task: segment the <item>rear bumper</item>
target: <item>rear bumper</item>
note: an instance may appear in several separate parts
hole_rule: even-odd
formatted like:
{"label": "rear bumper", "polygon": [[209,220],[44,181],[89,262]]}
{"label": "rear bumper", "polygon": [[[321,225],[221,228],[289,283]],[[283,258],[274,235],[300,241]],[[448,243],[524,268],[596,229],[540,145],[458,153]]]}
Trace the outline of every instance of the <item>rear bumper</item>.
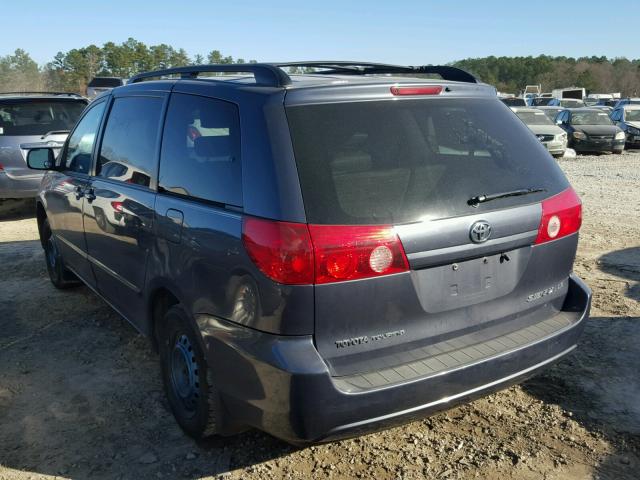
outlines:
{"label": "rear bumper", "polygon": [[340,379],[332,377],[314,346],[312,336],[279,336],[260,332],[206,316],[198,316],[197,320],[201,330],[210,366],[218,383],[228,415],[230,425],[251,425],[293,444],[304,444],[334,440],[362,434],[418,419],[515,384],[533,375],[572,351],[575,347],[589,315],[591,292],[581,280],[572,275],[569,280],[569,289],[563,311],[571,313],[572,323],[538,341],[450,370],[379,388],[351,392],[340,388]]}
{"label": "rear bumper", "polygon": [[0,172],[0,198],[29,198],[37,196],[39,190],[43,175],[30,175],[25,177],[15,176],[10,176],[5,172]]}

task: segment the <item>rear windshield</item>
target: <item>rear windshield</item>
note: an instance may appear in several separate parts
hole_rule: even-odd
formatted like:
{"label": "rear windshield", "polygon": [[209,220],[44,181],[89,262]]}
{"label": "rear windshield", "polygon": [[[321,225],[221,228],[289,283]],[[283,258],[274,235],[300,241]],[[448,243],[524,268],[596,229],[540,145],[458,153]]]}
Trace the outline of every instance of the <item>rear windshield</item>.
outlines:
{"label": "rear windshield", "polygon": [[97,77],[90,81],[87,87],[103,87],[114,88],[123,85],[123,81],[119,78]]}
{"label": "rear windshield", "polygon": [[501,98],[502,102],[509,106],[526,106],[526,103],[524,99],[520,98]]}
{"label": "rear windshield", "polygon": [[519,111],[515,113],[525,124],[530,125],[554,125],[554,123],[546,116],[544,112],[535,112]]}
{"label": "rear windshield", "polygon": [[[308,222],[323,224],[396,224],[463,215],[539,201],[568,187],[566,179],[544,148],[523,124],[515,119],[509,109],[494,99],[432,99],[400,100],[294,106],[288,107],[287,112]],[[546,192],[520,197],[511,197],[481,204],[476,208],[469,206],[467,200],[477,195],[505,192],[530,187],[545,188]]]}
{"label": "rear windshield", "polygon": [[0,136],[14,136],[43,135],[51,131],[69,130],[73,127],[87,104],[81,101],[57,100],[28,100],[26,101],[13,101],[0,104]]}
{"label": "rear windshield", "polygon": [[549,104],[553,99],[552,97],[538,97],[540,98],[535,98],[533,101],[533,105],[540,106],[545,106]]}
{"label": "rear windshield", "polygon": [[610,125],[613,123],[607,113],[599,111],[587,111],[579,112],[577,111],[572,113],[571,122],[574,125]]}
{"label": "rear windshield", "polygon": [[560,100],[560,106],[570,108],[577,108],[582,107],[584,106],[584,102],[580,100],[572,100],[562,99],[564,100]]}

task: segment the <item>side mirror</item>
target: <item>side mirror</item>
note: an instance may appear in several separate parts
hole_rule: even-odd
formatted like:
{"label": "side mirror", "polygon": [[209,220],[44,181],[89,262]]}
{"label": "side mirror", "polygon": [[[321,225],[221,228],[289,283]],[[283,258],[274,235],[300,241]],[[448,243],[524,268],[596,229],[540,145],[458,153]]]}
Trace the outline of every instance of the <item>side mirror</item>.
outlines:
{"label": "side mirror", "polygon": [[54,169],[55,163],[55,155],[53,149],[44,147],[45,148],[34,148],[29,150],[27,154],[27,164],[30,169],[39,170],[50,170]]}

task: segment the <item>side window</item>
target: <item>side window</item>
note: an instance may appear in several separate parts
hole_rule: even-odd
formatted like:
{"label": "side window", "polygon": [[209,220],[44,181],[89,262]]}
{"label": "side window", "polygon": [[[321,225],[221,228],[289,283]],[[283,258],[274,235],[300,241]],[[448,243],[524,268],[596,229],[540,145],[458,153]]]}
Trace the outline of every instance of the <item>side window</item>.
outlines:
{"label": "side window", "polygon": [[108,117],[100,149],[96,171],[98,177],[111,179],[140,185],[148,187],[155,170],[156,154],[156,143],[163,103],[163,99],[156,97],[125,97],[115,99]]}
{"label": "side window", "polygon": [[236,206],[242,205],[239,113],[236,105],[228,102],[186,94],[173,93],[170,100],[163,135],[159,177],[159,186],[165,190],[173,193]]}
{"label": "side window", "polygon": [[106,102],[102,102],[92,107],[82,118],[72,133],[60,159],[59,164],[63,170],[88,174],[91,167],[91,156],[101,118],[105,108]]}

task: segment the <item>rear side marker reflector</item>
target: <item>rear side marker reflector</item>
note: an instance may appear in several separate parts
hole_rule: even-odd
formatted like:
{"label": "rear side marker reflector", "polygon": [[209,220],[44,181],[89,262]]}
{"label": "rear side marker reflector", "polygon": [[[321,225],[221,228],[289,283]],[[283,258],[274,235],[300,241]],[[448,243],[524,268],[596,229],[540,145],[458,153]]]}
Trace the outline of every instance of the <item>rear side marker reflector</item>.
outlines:
{"label": "rear side marker reflector", "polygon": [[407,87],[402,87],[394,86],[390,88],[391,93],[396,96],[419,95],[437,95],[441,93],[444,87],[438,85],[436,86],[429,86]]}
{"label": "rear side marker reflector", "polygon": [[402,245],[392,226],[368,226],[314,225],[273,221],[248,217],[244,218],[242,240],[251,259],[266,276],[279,283],[286,284],[322,284],[373,277],[408,271],[408,262]]}
{"label": "rear side marker reflector", "polygon": [[539,244],[567,236],[579,231],[582,221],[582,206],[579,198],[573,189],[570,186],[568,189],[554,196],[547,199],[542,202],[542,217],[535,243]]}

